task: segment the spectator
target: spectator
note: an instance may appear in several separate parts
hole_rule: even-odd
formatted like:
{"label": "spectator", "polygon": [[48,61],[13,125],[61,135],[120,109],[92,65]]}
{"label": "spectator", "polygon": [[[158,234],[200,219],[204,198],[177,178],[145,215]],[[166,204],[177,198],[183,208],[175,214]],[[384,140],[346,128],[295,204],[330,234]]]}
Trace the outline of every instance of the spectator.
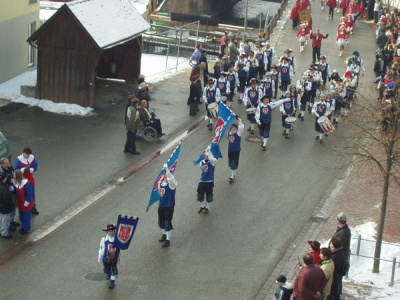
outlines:
{"label": "spectator", "polygon": [[331,250],[325,247],[321,248],[320,253],[321,264],[320,266],[324,273],[327,280],[327,283],[325,287],[324,292],[320,300],[324,300],[330,295],[333,278],[334,270],[335,268],[334,263],[332,260],[332,255]]}
{"label": "spectator", "polygon": [[201,96],[201,92],[200,92],[198,87],[195,83],[199,81],[199,77],[200,76],[196,75],[192,78],[192,81],[190,87],[190,93],[188,101],[188,103],[190,106],[190,114],[191,116],[195,116],[196,115],[198,111],[198,107]]}
{"label": "spectator", "polygon": [[9,188],[6,184],[7,179],[7,175],[5,173],[1,173],[0,176],[0,234],[2,238],[12,238],[12,235],[9,234],[10,223],[11,219],[11,214],[14,210],[14,205],[13,196]]}
{"label": "spectator", "polygon": [[342,283],[342,278],[345,274],[347,270],[345,268],[345,257],[343,253],[343,249],[341,240],[337,237],[332,237],[330,244],[330,248],[332,252],[332,259],[334,263],[334,270],[331,289],[330,295],[327,298],[327,300],[340,300],[340,291],[339,289]]}
{"label": "spectator", "polygon": [[326,285],[327,280],[324,273],[321,268],[313,264],[313,259],[311,254],[308,253],[303,256],[303,266],[295,280],[293,288],[294,288],[294,299],[299,300],[316,300],[320,299]]}
{"label": "spectator", "polygon": [[238,59],[238,57],[240,54],[240,53],[236,45],[236,42],[234,38],[232,38],[228,46],[229,50],[230,62],[231,64],[235,64]]}
{"label": "spectator", "polygon": [[136,151],[136,137],[137,129],[139,128],[140,124],[140,119],[139,115],[138,108],[139,101],[137,99],[133,99],[131,100],[131,104],[129,107],[127,111],[127,119],[126,126],[127,134],[127,138],[124,150],[124,152],[129,152],[132,154],[136,155],[140,155],[140,152]]}
{"label": "spectator", "polygon": [[308,241],[309,246],[310,244],[311,249],[310,254],[312,255],[313,259],[313,264],[319,265],[321,263],[320,254],[320,243],[317,241]]}
{"label": "spectator", "polygon": [[380,30],[380,32],[376,40],[376,43],[378,47],[378,49],[381,53],[383,51],[385,47],[389,40],[389,37],[386,35],[385,30]]}
{"label": "spectator", "polygon": [[145,81],[145,76],[142,74],[141,73],[138,77],[138,85],[139,83],[138,90],[138,95],[137,95],[139,100],[143,100],[150,101],[151,99],[149,94],[148,93],[148,86],[146,82]]}
{"label": "spectator", "polygon": [[199,60],[200,65],[201,64],[204,63],[203,66],[204,67],[203,72],[203,78],[204,82],[206,82],[208,81],[209,73],[207,57],[207,52],[206,50],[202,50],[202,54]]}
{"label": "spectator", "polygon": [[199,44],[196,46],[196,50],[193,53],[190,58],[190,62],[192,62],[196,66],[200,64],[200,61],[199,61],[202,54],[202,46],[203,45]]}
{"label": "spectator", "polygon": [[350,252],[351,232],[351,231],[347,224],[347,219],[346,215],[342,212],[337,215],[336,221],[337,219],[337,227],[338,225],[336,232],[333,236],[335,238],[339,238],[343,247],[343,252],[345,256],[346,261],[348,262],[349,260]]}
{"label": "spectator", "polygon": [[166,134],[162,132],[162,127],[160,119],[156,118],[156,114],[153,112],[150,113],[147,108],[148,104],[146,100],[141,100],[140,105],[139,112],[141,121],[146,125],[148,125],[152,127],[156,130],[158,138],[164,135]]}
{"label": "spectator", "polygon": [[275,296],[276,300],[290,300],[291,296],[293,292],[293,287],[291,283],[287,282],[287,280],[286,276],[282,275],[281,275],[276,279],[276,283],[278,287],[276,291]]}
{"label": "spectator", "polygon": [[[7,176],[6,185],[12,192],[13,189],[12,184],[12,180],[14,176],[14,169],[12,165],[10,163],[8,158],[5,157],[0,160],[1,169],[0,167],[0,172],[1,174],[5,174]],[[12,227],[15,227],[20,226],[20,223],[14,220],[16,212],[16,201],[14,193],[13,196],[14,208],[10,215],[11,220],[10,218],[11,231],[13,231],[16,229]]]}

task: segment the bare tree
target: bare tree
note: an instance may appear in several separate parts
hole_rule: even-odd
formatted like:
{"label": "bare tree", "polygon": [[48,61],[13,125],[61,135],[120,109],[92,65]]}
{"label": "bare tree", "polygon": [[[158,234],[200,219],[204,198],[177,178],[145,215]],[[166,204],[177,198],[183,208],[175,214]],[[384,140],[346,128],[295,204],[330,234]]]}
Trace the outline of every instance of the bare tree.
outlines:
{"label": "bare tree", "polygon": [[372,162],[382,175],[378,180],[383,182],[380,217],[378,223],[377,236],[374,256],[373,273],[379,273],[381,252],[381,248],[383,237],[390,186],[394,184],[400,186],[399,175],[400,160],[399,143],[400,136],[399,129],[399,125],[400,103],[397,89],[389,91],[387,89],[383,99],[377,101],[372,95],[365,95],[357,94],[357,98],[354,102],[351,112],[343,123],[347,125],[349,136],[346,145],[335,150],[351,157],[350,165],[357,166]]}

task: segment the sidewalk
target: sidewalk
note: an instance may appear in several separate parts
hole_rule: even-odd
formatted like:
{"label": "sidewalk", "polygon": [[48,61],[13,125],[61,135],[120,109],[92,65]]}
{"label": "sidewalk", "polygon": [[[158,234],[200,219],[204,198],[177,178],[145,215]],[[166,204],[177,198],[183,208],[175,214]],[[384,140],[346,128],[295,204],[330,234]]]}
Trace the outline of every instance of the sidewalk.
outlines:
{"label": "sidewalk", "polygon": [[[350,229],[369,221],[378,223],[379,219],[383,184],[379,170],[372,164],[357,170],[356,174],[351,174],[350,170],[344,170],[342,176],[332,183],[332,191],[327,191],[320,204],[314,211],[309,222],[300,230],[296,239],[277,264],[274,270],[255,299],[275,300],[274,295],[276,289],[275,280],[280,274],[285,274],[290,282],[294,282],[299,269],[299,259],[305,253],[309,251],[308,240],[317,240],[323,242],[331,238],[336,229],[336,215],[340,212],[344,212],[347,216]],[[345,48],[343,56],[338,57],[339,49],[336,43],[336,30],[341,14],[335,13],[333,20],[328,20],[328,9],[321,11],[319,2],[312,2],[313,29],[319,27],[323,34],[329,33],[329,38],[322,41],[321,55],[326,55],[332,71],[334,68],[342,75],[346,66],[343,61],[352,54],[353,50],[358,50],[363,58],[366,71],[364,77],[360,81],[361,92],[374,98],[376,92],[375,87],[372,83],[373,79],[372,65],[375,48],[375,38],[371,23],[363,21],[357,21],[354,32]],[[292,5],[290,3],[280,23],[282,28],[276,28],[270,39],[272,47],[276,49],[279,56],[283,55],[283,51],[288,48],[292,48],[297,62],[297,69],[295,82],[306,69],[311,61],[311,47],[309,42],[304,52],[299,53],[298,40],[294,41],[297,30],[292,30],[292,22],[289,18]],[[400,212],[400,207],[395,205],[395,191],[392,190],[388,203],[384,234],[384,240],[388,242],[400,242],[400,229],[396,220]],[[344,292],[342,296],[345,299],[358,299],[346,293],[346,286],[352,289],[367,289],[372,286],[357,287],[354,283],[347,281],[344,285]],[[352,236],[356,237],[358,233],[352,232]]]}

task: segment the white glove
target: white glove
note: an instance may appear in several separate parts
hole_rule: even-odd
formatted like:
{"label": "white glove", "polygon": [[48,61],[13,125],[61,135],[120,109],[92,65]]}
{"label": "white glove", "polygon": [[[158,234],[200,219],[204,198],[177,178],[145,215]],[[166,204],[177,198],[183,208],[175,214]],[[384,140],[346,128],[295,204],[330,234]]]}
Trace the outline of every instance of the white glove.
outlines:
{"label": "white glove", "polygon": [[101,258],[98,258],[98,263],[101,263]]}
{"label": "white glove", "polygon": [[166,169],[164,170],[168,169],[168,165],[166,163],[163,165],[163,169]]}
{"label": "white glove", "polygon": [[29,206],[30,202],[25,201],[24,203],[24,207],[25,207]]}

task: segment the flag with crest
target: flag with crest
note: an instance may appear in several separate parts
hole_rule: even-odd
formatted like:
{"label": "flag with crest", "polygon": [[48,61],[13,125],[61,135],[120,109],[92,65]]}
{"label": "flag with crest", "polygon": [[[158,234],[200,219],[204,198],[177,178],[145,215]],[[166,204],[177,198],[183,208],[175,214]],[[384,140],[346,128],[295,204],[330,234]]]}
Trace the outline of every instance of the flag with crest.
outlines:
{"label": "flag with crest", "polygon": [[[161,170],[156,179],[153,185],[151,193],[150,198],[146,211],[148,211],[150,206],[161,199],[158,193],[158,189],[159,185],[163,179],[165,171]],[[172,154],[171,155],[167,162],[168,167],[171,173],[174,174],[178,161],[180,153],[181,143],[183,142],[179,142],[179,143]]]}
{"label": "flag with crest", "polygon": [[119,249],[124,250],[128,249],[133,236],[137,226],[139,219],[139,217],[127,216],[128,215],[122,216],[120,213],[118,216],[118,220],[116,230],[115,248]]}

